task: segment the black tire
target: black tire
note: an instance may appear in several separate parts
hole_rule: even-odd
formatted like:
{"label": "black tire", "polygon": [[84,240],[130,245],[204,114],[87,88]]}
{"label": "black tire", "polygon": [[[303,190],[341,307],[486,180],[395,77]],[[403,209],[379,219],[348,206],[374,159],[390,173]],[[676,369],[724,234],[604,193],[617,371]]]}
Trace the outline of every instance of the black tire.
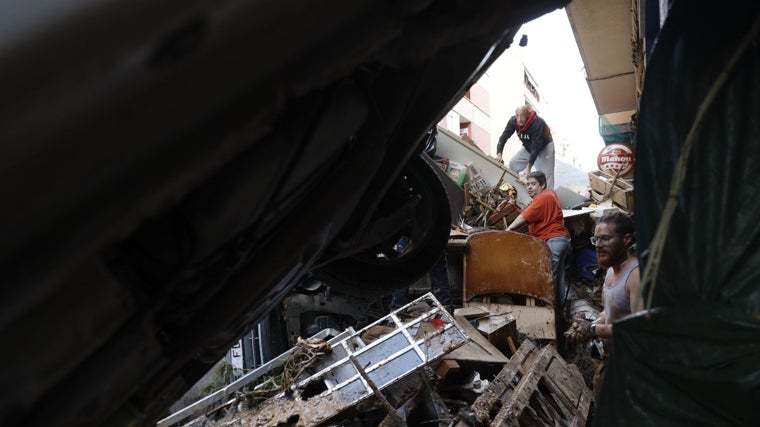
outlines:
{"label": "black tire", "polygon": [[[444,251],[448,241],[451,223],[449,203],[443,184],[429,163],[423,159],[422,155],[413,157],[402,172],[396,183],[388,193],[381,205],[399,204],[412,198],[418,198],[414,213],[398,231],[391,234],[383,243],[348,257],[336,260],[313,272],[327,284],[340,291],[354,295],[367,296],[380,296],[408,286],[426,274]],[[409,241],[407,246],[402,243],[405,239]]]}

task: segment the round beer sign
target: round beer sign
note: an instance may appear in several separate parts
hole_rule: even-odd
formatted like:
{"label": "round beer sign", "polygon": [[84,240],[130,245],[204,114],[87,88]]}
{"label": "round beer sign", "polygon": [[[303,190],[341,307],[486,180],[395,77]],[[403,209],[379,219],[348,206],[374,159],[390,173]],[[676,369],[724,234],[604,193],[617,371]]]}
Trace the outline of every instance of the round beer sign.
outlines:
{"label": "round beer sign", "polygon": [[619,174],[620,177],[626,176],[633,170],[634,162],[634,151],[632,146],[626,143],[611,143],[603,148],[600,152],[597,159],[598,169],[612,175]]}

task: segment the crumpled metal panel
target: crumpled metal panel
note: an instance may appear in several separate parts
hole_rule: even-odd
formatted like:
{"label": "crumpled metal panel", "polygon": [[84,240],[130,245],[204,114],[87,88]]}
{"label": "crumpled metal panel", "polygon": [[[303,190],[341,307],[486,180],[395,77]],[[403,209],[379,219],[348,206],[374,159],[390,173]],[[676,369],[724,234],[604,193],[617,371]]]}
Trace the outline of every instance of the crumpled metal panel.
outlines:
{"label": "crumpled metal panel", "polygon": [[[294,348],[291,348],[258,368],[248,373],[226,386],[160,420],[155,427],[167,427],[178,424],[190,417],[209,413],[223,405],[229,403],[228,400],[233,397],[235,393],[252,383],[267,375],[278,366],[283,365],[293,353]],[[334,337],[326,341],[330,344],[339,341],[354,332],[353,328],[349,328],[342,332],[331,329],[324,329],[310,338],[325,339],[331,335]]]}
{"label": "crumpled metal panel", "polygon": [[[333,344],[331,354],[319,363],[311,375],[299,381],[286,393],[281,393],[260,406],[255,413],[244,418],[244,425],[271,425],[296,420],[298,425],[318,425],[331,419],[345,410],[375,395],[384,389],[404,379],[421,367],[438,359],[469,341],[469,337],[432,294],[428,293],[362,329]],[[387,333],[369,343],[361,338],[366,332],[377,327],[386,327]],[[308,396],[308,390],[326,389],[316,396]],[[381,401],[387,401],[384,396],[379,396]]]}

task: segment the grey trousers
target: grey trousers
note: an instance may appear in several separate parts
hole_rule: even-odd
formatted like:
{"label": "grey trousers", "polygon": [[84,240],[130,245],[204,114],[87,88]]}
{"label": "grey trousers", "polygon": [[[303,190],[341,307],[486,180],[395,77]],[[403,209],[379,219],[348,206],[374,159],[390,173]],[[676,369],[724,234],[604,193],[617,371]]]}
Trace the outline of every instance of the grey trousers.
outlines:
{"label": "grey trousers", "polygon": [[[553,142],[549,142],[539,154],[533,166],[533,170],[542,171],[547,176],[547,189],[554,189],[554,176],[555,154],[555,147]],[[525,148],[521,146],[517,153],[511,158],[508,165],[511,170],[517,173],[523,170],[527,166],[530,154]]]}

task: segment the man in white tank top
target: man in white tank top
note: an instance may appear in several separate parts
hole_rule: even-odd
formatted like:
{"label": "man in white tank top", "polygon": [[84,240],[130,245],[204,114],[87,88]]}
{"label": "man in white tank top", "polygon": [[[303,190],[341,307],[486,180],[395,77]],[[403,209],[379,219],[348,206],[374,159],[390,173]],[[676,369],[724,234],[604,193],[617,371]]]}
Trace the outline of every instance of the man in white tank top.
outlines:
{"label": "man in white tank top", "polygon": [[[568,340],[575,342],[584,342],[595,337],[599,337],[606,341],[612,340],[613,323],[617,320],[630,314],[643,310],[643,301],[638,297],[640,280],[638,260],[633,249],[635,241],[633,221],[628,214],[621,212],[604,215],[598,222],[591,240],[596,248],[597,259],[600,267],[606,269],[606,275],[603,288],[604,311],[595,322],[577,321],[565,334]],[[598,397],[605,365],[604,360],[598,368],[594,380],[594,395]]]}

